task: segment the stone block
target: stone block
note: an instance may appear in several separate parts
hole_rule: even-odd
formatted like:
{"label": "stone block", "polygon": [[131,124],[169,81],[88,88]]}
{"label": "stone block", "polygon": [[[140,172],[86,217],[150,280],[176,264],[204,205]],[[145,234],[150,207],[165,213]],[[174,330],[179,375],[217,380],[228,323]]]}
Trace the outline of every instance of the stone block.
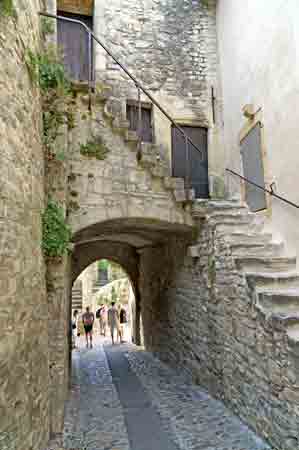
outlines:
{"label": "stone block", "polygon": [[199,245],[194,245],[196,246],[189,246],[188,249],[188,256],[192,257],[193,258],[197,258],[201,256],[201,249]]}
{"label": "stone block", "polygon": [[174,195],[176,202],[185,202],[187,200],[186,191],[184,190],[174,190]]}

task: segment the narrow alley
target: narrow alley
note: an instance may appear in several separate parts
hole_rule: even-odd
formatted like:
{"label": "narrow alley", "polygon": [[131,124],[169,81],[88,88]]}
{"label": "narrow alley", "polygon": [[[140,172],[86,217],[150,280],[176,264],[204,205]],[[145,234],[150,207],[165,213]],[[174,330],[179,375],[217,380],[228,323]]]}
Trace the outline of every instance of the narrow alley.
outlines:
{"label": "narrow alley", "polygon": [[93,349],[86,349],[82,341],[78,350],[73,352],[73,373],[71,393],[67,406],[64,433],[60,440],[51,443],[48,450],[72,449],[103,450],[265,450],[270,448],[249,429],[220,402],[216,401],[179,371],[162,363],[150,353],[130,344],[110,346],[110,341],[98,338]]}

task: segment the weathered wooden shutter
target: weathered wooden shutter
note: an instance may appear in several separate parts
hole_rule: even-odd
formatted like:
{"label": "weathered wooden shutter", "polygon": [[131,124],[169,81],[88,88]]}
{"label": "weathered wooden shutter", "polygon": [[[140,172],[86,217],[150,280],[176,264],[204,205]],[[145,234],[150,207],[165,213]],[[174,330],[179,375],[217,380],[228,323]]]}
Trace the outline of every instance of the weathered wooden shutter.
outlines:
{"label": "weathered wooden shutter", "polygon": [[[189,172],[191,187],[194,189],[196,198],[209,198],[209,192],[208,161],[207,130],[206,128],[187,126],[180,126],[183,130],[197,147],[201,150],[201,154],[193,147],[189,143],[190,167],[190,172]],[[183,135],[176,127],[172,127],[172,162],[173,176],[176,177],[185,178],[187,172],[186,159],[186,150],[185,141]]]}
{"label": "weathered wooden shutter", "polygon": [[[141,138],[143,142],[153,142],[152,121],[151,108],[147,107],[141,107],[141,122],[142,127],[141,132]],[[129,121],[131,130],[138,132],[138,106],[134,104],[127,104],[127,120]]]}
{"label": "weathered wooden shutter", "polygon": [[[75,81],[87,81],[89,77],[90,64],[92,73],[92,53],[90,59],[89,50],[88,34],[81,25],[75,23],[59,20],[57,29],[58,37],[58,46],[62,53],[65,67],[71,79]],[[92,28],[92,17],[58,11],[58,15],[78,20],[84,23],[90,28]]]}
{"label": "weathered wooden shutter", "polygon": [[[261,136],[261,126],[259,122],[246,136],[241,142],[241,153],[244,177],[265,188],[263,161],[262,159]],[[245,182],[245,196],[248,207],[251,211],[256,212],[267,208],[266,195],[264,191],[250,184]]]}

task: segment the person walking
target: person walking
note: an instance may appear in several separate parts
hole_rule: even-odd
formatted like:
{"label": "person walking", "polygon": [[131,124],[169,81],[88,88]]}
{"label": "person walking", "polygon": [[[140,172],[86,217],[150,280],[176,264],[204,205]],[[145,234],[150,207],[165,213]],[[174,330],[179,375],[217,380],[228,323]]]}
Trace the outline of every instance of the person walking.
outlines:
{"label": "person walking", "polygon": [[106,336],[107,318],[107,307],[104,303],[103,305],[100,312],[100,323],[101,333],[104,337]]}
{"label": "person walking", "polygon": [[125,307],[122,305],[120,305],[119,313],[120,331],[120,339],[121,343],[124,342],[125,326],[126,328],[127,318],[127,313]]}
{"label": "person walking", "polygon": [[105,304],[102,304],[96,313],[96,318],[100,319],[99,320],[100,332],[101,336],[102,334],[105,338],[106,334],[107,318],[107,308]]}
{"label": "person walking", "polygon": [[73,348],[75,348],[77,347],[76,342],[76,338],[78,330],[78,310],[74,310],[72,322],[72,338]]}
{"label": "person walking", "polygon": [[86,312],[83,314],[82,319],[86,337],[86,346],[88,349],[88,336],[89,338],[90,348],[92,348],[93,347],[92,342],[92,332],[94,321],[94,314],[91,312],[90,311],[89,307],[86,307]]}
{"label": "person walking", "polygon": [[113,346],[114,344],[114,332],[116,329],[117,337],[117,341],[118,341],[120,334],[119,320],[119,316],[118,311],[115,305],[115,302],[113,302],[112,301],[111,306],[108,310],[108,327],[109,325],[111,336]]}

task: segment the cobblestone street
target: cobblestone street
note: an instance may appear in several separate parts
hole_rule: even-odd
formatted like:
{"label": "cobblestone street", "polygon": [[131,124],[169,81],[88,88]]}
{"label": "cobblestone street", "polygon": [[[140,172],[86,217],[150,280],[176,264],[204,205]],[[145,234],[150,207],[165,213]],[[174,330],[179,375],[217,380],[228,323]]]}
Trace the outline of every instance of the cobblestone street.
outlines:
{"label": "cobblestone street", "polygon": [[[63,444],[64,449],[110,450],[265,450],[270,448],[244,425],[227,409],[219,402],[213,399],[197,386],[190,383],[186,377],[162,363],[150,354],[131,345],[116,345],[112,347],[108,341],[101,341],[98,338],[93,349],[87,349],[82,346],[73,352],[73,378],[70,398],[67,406]],[[48,449],[61,448],[63,442],[55,442]]]}

